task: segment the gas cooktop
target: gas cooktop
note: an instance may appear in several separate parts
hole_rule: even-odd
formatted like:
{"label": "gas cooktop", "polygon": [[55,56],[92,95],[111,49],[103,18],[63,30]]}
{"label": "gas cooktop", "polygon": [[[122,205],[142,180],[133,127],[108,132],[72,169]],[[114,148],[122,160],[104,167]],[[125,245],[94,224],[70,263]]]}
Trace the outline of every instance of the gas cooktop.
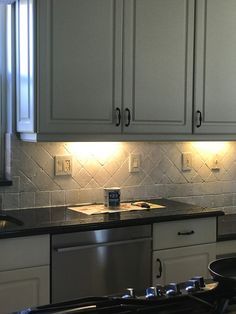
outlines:
{"label": "gas cooktop", "polygon": [[229,290],[225,291],[224,287],[215,282],[208,283],[206,284],[203,277],[195,277],[181,284],[175,283],[171,283],[165,286],[160,286],[150,287],[146,289],[143,296],[137,296],[133,288],[126,289],[123,295],[106,297],[89,297],[61,303],[47,305],[29,309],[22,310],[17,314],[33,314],[40,313],[44,314],[49,313],[57,314],[88,313],[92,314],[125,313],[136,313],[179,314],[191,313],[194,314],[205,314],[210,313],[215,314],[236,313],[236,300],[233,295]]}

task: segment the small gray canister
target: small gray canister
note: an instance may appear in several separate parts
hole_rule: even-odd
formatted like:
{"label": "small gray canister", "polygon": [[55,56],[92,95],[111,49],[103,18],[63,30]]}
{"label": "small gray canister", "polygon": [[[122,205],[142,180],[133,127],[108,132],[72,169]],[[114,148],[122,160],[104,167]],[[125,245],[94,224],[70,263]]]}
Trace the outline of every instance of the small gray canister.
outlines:
{"label": "small gray canister", "polygon": [[104,188],[104,206],[107,207],[119,207],[120,205],[120,188],[118,187],[114,187],[110,188]]}

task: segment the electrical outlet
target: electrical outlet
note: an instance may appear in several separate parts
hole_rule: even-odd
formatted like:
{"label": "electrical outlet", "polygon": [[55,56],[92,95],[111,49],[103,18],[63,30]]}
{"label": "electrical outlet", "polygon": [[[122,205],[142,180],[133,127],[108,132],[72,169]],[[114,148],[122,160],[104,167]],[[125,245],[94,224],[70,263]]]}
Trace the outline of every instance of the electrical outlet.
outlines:
{"label": "electrical outlet", "polygon": [[191,171],[192,167],[192,153],[188,152],[183,152],[182,155],[182,171]]}
{"label": "electrical outlet", "polygon": [[129,172],[132,173],[140,172],[141,158],[140,154],[136,154],[132,153],[129,156]]}
{"label": "electrical outlet", "polygon": [[72,156],[70,155],[64,155],[62,156],[55,156],[54,158],[55,176],[60,176],[71,175],[72,173]]}

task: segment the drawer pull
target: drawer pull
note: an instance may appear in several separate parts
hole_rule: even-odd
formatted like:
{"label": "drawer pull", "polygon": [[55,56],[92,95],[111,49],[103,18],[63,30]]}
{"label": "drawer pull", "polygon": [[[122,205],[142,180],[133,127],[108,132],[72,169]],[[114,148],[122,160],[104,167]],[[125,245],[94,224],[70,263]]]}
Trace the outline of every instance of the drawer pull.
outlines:
{"label": "drawer pull", "polygon": [[182,232],[178,232],[178,235],[182,236],[183,235],[191,235],[195,233],[194,230],[190,230],[192,231]]}
{"label": "drawer pull", "polygon": [[160,259],[158,258],[157,257],[156,262],[159,263],[159,274],[156,275],[156,278],[161,278],[162,274],[162,264]]}

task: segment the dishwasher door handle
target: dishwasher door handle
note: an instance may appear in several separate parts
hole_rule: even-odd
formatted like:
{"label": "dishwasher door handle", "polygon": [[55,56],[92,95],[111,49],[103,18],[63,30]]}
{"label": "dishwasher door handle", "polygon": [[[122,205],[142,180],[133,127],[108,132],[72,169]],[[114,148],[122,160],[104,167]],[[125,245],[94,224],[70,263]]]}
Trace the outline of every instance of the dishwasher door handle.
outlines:
{"label": "dishwasher door handle", "polygon": [[53,249],[58,253],[60,253],[76,251],[87,249],[102,247],[119,246],[117,245],[131,244],[148,241],[152,241],[152,239],[151,237],[147,237],[147,238],[138,239],[122,241],[111,242],[103,243],[99,243],[87,245],[81,245],[65,247],[57,247]]}

